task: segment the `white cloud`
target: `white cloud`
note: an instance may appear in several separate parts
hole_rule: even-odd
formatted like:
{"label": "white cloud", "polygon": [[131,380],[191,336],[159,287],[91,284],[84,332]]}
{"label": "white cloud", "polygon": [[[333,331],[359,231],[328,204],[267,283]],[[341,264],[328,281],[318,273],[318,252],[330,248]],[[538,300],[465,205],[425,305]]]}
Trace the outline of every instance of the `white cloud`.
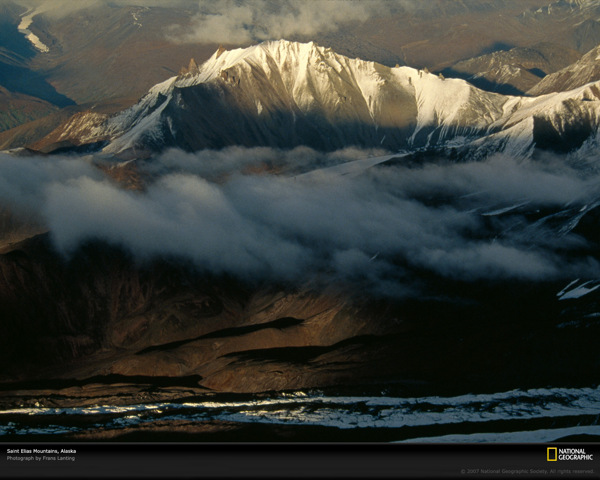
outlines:
{"label": "white cloud", "polygon": [[201,0],[199,4],[199,12],[192,20],[191,25],[183,27],[173,26],[170,30],[170,38],[176,42],[195,43],[247,44],[253,42],[301,36],[313,36],[320,33],[332,32],[355,22],[363,22],[374,16],[383,15],[390,12],[394,7],[394,2],[379,0],[282,0],[278,1],[268,0]]}
{"label": "white cloud", "polygon": [[564,256],[583,242],[572,235],[560,236],[542,223],[534,235],[525,235],[532,223],[519,213],[508,217],[482,216],[482,211],[524,203],[530,210],[575,208],[593,201],[599,176],[583,177],[556,160],[519,161],[499,156],[480,162],[371,169],[359,177],[339,176],[324,168],[320,176],[241,174],[239,170],[260,165],[282,171],[325,166],[366,156],[368,152],[350,149],[325,155],[303,147],[288,152],[265,148],[234,147],[220,151],[203,151],[192,154],[172,150],[145,164],[147,171],[157,179],[143,192],[123,191],[84,160],[20,158],[0,154],[0,202],[15,209],[38,212],[50,229],[56,246],[65,253],[75,250],[83,241],[94,238],[122,245],[141,258],[165,255],[187,258],[206,271],[231,274],[244,278],[305,281],[315,275],[361,282],[399,296],[416,290],[414,270],[426,270],[448,278],[467,280],[509,278],[536,280],[593,275],[599,268],[598,261],[590,257],[575,261]]}

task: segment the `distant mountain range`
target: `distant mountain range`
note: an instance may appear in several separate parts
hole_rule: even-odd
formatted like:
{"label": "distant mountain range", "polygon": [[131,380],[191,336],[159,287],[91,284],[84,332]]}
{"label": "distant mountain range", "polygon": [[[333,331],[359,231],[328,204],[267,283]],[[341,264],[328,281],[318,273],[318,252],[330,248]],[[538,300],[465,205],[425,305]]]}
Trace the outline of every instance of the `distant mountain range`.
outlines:
{"label": "distant mountain range", "polygon": [[443,70],[443,75],[463,78],[479,88],[505,94],[522,95],[535,86],[547,75],[566,67],[577,61],[581,55],[576,50],[564,47],[551,43],[544,43],[528,47],[516,47],[512,49],[499,51],[459,62],[448,68]]}

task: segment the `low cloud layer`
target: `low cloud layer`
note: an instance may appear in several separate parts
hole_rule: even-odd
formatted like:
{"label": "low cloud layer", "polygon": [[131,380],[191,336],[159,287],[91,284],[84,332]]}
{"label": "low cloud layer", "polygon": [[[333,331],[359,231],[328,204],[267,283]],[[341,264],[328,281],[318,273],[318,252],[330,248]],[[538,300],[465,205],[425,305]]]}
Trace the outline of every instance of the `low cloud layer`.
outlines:
{"label": "low cloud layer", "polygon": [[[565,166],[561,159],[532,162],[497,156],[483,162],[455,164],[430,164],[419,167],[398,165],[371,169],[345,176],[337,168],[324,168],[316,175],[302,176],[303,169],[331,166],[381,153],[352,149],[325,155],[303,148],[285,152],[263,148],[246,149],[237,147],[221,151],[206,151],[193,154],[171,151],[146,164],[147,173],[156,179],[142,192],[125,191],[101,175],[99,171],[81,159],[27,159],[0,155],[0,202],[13,208],[38,211],[48,226],[58,249],[68,254],[85,240],[97,238],[125,246],[138,256],[173,255],[190,260],[206,271],[231,274],[244,278],[304,281],[316,275],[367,282],[372,288],[405,293],[414,288],[414,271],[432,271],[444,277],[465,280],[509,278],[535,280],[586,277],[598,271],[599,264],[594,258],[564,259],[571,249],[580,247],[585,240],[561,230],[561,222],[548,223],[534,216],[542,209],[550,214],[567,211],[565,225],[595,202],[597,177],[587,178]],[[264,172],[276,169],[278,176]]]}
{"label": "low cloud layer", "polygon": [[47,199],[47,193],[45,189],[52,184],[67,185],[70,181],[80,178],[88,178],[92,180],[100,180],[104,176],[90,162],[80,159],[71,159],[23,158],[0,153],[0,204],[18,213],[23,212],[28,214],[41,215],[41,209]]}

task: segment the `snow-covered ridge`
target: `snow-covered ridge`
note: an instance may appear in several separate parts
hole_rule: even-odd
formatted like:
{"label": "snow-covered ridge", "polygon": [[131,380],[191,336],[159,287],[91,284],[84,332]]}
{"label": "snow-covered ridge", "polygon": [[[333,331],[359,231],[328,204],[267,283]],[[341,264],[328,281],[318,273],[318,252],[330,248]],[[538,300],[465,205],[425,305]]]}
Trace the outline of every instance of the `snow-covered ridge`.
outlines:
{"label": "snow-covered ridge", "polygon": [[[503,114],[502,104],[506,99],[499,95],[479,91],[463,80],[446,79],[422,70],[405,67],[390,68],[370,61],[349,58],[314,43],[300,43],[282,40],[262,43],[251,47],[229,50],[219,49],[201,66],[169,79],[153,87],[139,103],[111,120],[108,131],[122,137],[106,151],[116,152],[131,148],[145,136],[160,137],[164,124],[162,113],[167,104],[173,101],[173,91],[203,84],[224,87],[239,87],[245,98],[252,98],[252,105],[247,106],[258,118],[274,110],[287,110],[302,115],[318,114],[332,122],[357,122],[377,128],[393,128],[412,132],[409,143],[420,144],[454,136],[459,130],[464,134],[480,132]],[[383,132],[379,137],[380,142],[390,141]],[[431,128],[438,129],[433,140]]]}
{"label": "snow-covered ridge", "polygon": [[461,110],[455,107],[467,105],[474,88],[464,80],[444,79],[425,71],[407,67],[389,68],[371,61],[352,59],[336,53],[331,49],[313,43],[300,43],[281,40],[268,42],[244,49],[217,52],[201,66],[199,74],[176,80],[176,86],[182,87],[222,79],[230,79],[229,69],[237,69],[231,75],[239,80],[241,74],[262,69],[269,79],[283,86],[302,111],[307,111],[315,101],[334,104],[344,100],[342,93],[356,91],[360,94],[373,120],[383,111],[388,91],[392,89],[395,94],[404,94],[415,99],[419,108],[418,129],[436,119],[441,123],[449,124],[460,119]]}
{"label": "snow-covered ridge", "polygon": [[[534,146],[538,134],[568,137],[570,129],[584,125],[589,131],[596,132],[600,123],[600,84],[591,83],[574,90],[532,98],[507,96],[483,91],[460,79],[449,79],[410,67],[390,68],[374,62],[349,58],[314,43],[300,43],[281,40],[233,50],[219,49],[199,67],[193,61],[176,76],[156,85],[134,106],[108,119],[100,129],[93,127],[99,138],[111,140],[105,151],[111,154],[137,148],[175,146],[191,150],[219,147],[229,144],[264,145],[288,148],[299,145],[330,149],[353,144],[368,147],[382,147],[394,151],[416,147],[443,146],[490,150],[507,150],[516,155],[528,155]],[[62,134],[61,140],[77,137],[77,125]],[[89,142],[90,127],[83,118],[79,124]]]}

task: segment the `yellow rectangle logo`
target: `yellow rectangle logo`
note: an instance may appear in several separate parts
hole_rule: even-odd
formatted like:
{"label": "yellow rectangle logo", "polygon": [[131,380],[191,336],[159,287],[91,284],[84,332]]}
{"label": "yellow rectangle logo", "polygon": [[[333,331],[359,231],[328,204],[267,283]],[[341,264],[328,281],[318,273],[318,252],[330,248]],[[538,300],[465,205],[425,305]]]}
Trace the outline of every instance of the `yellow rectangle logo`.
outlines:
{"label": "yellow rectangle logo", "polygon": [[547,450],[547,461],[557,461],[557,447],[548,447]]}

